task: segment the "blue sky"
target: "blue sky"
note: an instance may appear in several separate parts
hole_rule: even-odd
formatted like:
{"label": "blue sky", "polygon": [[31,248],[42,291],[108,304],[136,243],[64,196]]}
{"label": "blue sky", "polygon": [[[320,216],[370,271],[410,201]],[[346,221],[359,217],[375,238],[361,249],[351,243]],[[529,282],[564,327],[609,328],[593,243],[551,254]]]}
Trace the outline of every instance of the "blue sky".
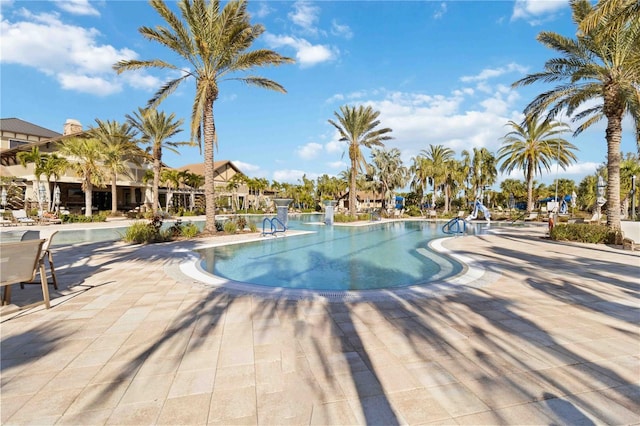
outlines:
{"label": "blue sky", "polygon": [[[569,36],[575,33],[567,0],[529,1],[276,1],[248,2],[253,23],[262,23],[267,30],[254,46],[270,48],[295,59],[297,64],[258,69],[254,73],[276,80],[288,90],[287,95],[244,85],[236,81],[223,81],[214,108],[219,144],[215,160],[232,160],[249,176],[296,184],[303,174],[313,179],[323,174],[336,175],[348,167],[348,156],[329,120],[341,105],[370,105],[381,112],[382,126],[393,128],[393,138],[385,147],[400,149],[405,164],[431,144],[449,146],[459,156],[463,149],[485,147],[496,153],[507,130],[507,120],[521,121],[523,108],[540,92],[552,86],[541,84],[513,90],[510,84],[527,74],[542,70],[545,61],[557,55],[535,40],[539,31],[553,31]],[[172,53],[139,36],[138,27],[163,23],[146,1],[1,1],[0,114],[3,118],[15,117],[61,132],[65,119],[78,119],[86,129],[97,119],[119,121],[145,103],[171,74],[154,70],[116,75],[110,67],[120,59],[163,59],[178,64]],[[569,134],[565,137],[579,148],[578,162],[558,175],[578,182],[606,160],[605,122],[601,122],[575,139]],[[187,83],[161,104],[160,109],[189,121],[194,93],[193,83]],[[179,156],[166,152],[163,161],[173,168],[203,161],[198,148],[183,147]],[[625,119],[622,152],[636,152],[631,122]],[[557,176],[554,168],[536,180],[549,183]],[[185,123],[183,134],[174,140],[188,140],[189,128]],[[521,172],[509,177],[522,179]]]}

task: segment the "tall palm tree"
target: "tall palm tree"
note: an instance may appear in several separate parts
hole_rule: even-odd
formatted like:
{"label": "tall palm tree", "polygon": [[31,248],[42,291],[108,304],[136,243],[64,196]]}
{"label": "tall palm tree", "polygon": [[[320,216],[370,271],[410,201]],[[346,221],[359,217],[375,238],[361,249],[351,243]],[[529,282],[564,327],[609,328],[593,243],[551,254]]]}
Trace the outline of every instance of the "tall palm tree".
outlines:
{"label": "tall palm tree", "polygon": [[531,212],[534,208],[533,199],[533,182],[536,175],[542,174],[543,168],[550,172],[551,164],[557,161],[563,169],[577,159],[572,151],[577,149],[574,145],[559,136],[571,130],[565,123],[540,119],[534,115],[527,115],[521,125],[510,120],[507,125],[514,129],[504,136],[502,145],[498,152],[498,161],[503,161],[500,170],[509,173],[515,169],[523,169],[527,188],[527,212]]}
{"label": "tall palm tree", "polygon": [[388,201],[392,204],[393,192],[394,190],[405,186],[407,182],[408,174],[407,168],[402,165],[401,152],[396,148],[392,148],[391,150],[377,149],[372,150],[372,162],[375,168],[375,173],[382,184],[383,200]]}
{"label": "tall palm tree", "polygon": [[497,178],[496,161],[495,155],[485,148],[473,148],[473,153],[471,161],[471,182],[474,198],[484,194],[485,187],[489,186],[495,183]]}
{"label": "tall palm tree", "polygon": [[162,182],[166,185],[167,189],[166,200],[165,204],[167,214],[169,211],[171,206],[173,206],[173,192],[179,188],[181,181],[182,176],[180,171],[175,169],[170,169],[166,168],[162,169],[160,178]]}
{"label": "tall palm tree", "polygon": [[186,72],[184,62],[173,64],[160,59],[150,60],[126,60],[118,62],[113,68],[118,72],[148,68],[162,68],[177,71],[181,76],[164,84],[149,102],[149,107],[155,107],[178,87],[183,82],[193,77],[195,81],[196,94],[192,108],[191,127],[191,139],[199,141],[204,133],[204,157],[206,213],[205,232],[215,232],[214,150],[217,146],[217,137],[212,104],[219,98],[219,84],[225,80],[237,80],[252,85],[285,93],[285,89],[275,81],[259,76],[230,76],[238,72],[245,72],[256,67],[294,63],[293,59],[285,57],[271,50],[265,49],[248,50],[265,30],[262,25],[251,25],[246,0],[231,0],[221,9],[220,0],[179,0],[178,5],[182,19],[170,10],[163,0],[150,0],[151,5],[168,26],[144,27],[139,28],[140,33],[149,40],[154,41],[178,54],[192,68]]}
{"label": "tall palm tree", "polygon": [[428,188],[429,184],[433,184],[433,166],[431,160],[422,155],[418,155],[412,158],[412,164],[410,167],[409,172],[412,177],[410,184],[411,191],[418,193],[420,196],[420,209],[421,213],[424,203],[425,192]]}
{"label": "tall palm tree", "polygon": [[[55,183],[66,171],[70,165],[67,159],[56,154],[54,153],[43,156],[42,173],[45,177],[47,181],[47,187],[49,194],[52,194],[51,181],[52,176],[54,179],[54,186],[55,188]],[[53,196],[48,196],[51,204],[47,207],[49,211],[53,211],[55,201]]]}
{"label": "tall palm tree", "polygon": [[92,214],[92,194],[94,186],[104,187],[105,175],[102,163],[104,156],[104,149],[105,145],[97,139],[93,138],[82,138],[74,137],[65,140],[61,143],[59,151],[62,155],[69,157],[70,166],[81,177],[82,189],[85,194],[85,216],[90,217]]}
{"label": "tall palm tree", "polygon": [[383,141],[393,139],[387,134],[393,130],[389,128],[382,128],[376,129],[380,123],[378,119],[380,112],[375,110],[370,106],[366,106],[361,105],[356,107],[345,105],[340,107],[340,113],[334,112],[337,122],[329,118],[328,122],[337,129],[340,135],[340,141],[348,142],[349,148],[349,156],[351,165],[350,169],[349,184],[349,212],[351,216],[356,216],[356,198],[357,184],[356,184],[358,172],[362,171],[366,163],[361,147],[371,148],[374,146],[384,146]]}
{"label": "tall palm tree", "polygon": [[422,150],[421,154],[429,160],[432,166],[433,189],[434,187],[433,197],[434,201],[436,197],[436,188],[442,188],[445,198],[445,211],[448,211],[448,193],[444,189],[447,178],[448,170],[449,170],[455,153],[452,149],[439,145],[430,145],[428,150]]}
{"label": "tall palm tree", "polygon": [[[620,229],[620,166],[621,158],[620,147],[622,132],[622,119],[627,112],[635,122],[637,132],[640,121],[640,20],[637,14],[618,14],[619,19],[609,20],[590,27],[589,31],[579,31],[574,40],[552,32],[541,32],[537,38],[544,45],[561,53],[561,57],[548,60],[542,72],[531,74],[516,82],[514,86],[528,85],[539,81],[561,83],[554,88],[537,96],[526,109],[525,113],[538,113],[549,109],[549,119],[564,111],[575,120],[587,119],[574,131],[576,135],[603,118],[608,122],[605,135],[607,143],[607,225],[613,229]],[[571,0],[574,21],[578,27],[594,10],[589,0]],[[594,100],[600,103],[579,111],[585,104]]]}
{"label": "tall palm tree", "polygon": [[39,205],[41,211],[43,208],[43,201],[40,192],[40,178],[43,173],[44,155],[36,145],[29,151],[25,151],[17,153],[17,158],[21,165],[26,168],[28,164],[33,163],[34,171],[34,185],[33,189],[34,195]]}
{"label": "tall palm tree", "polygon": [[109,170],[111,181],[111,189],[112,215],[116,215],[117,211],[117,180],[119,174],[127,174],[129,169],[127,162],[132,162],[137,165],[141,164],[142,153],[133,140],[137,133],[130,123],[120,123],[114,120],[104,120],[96,119],[96,125],[88,130],[88,134],[92,137],[97,139],[104,144],[104,153],[103,162],[106,169]]}
{"label": "tall palm tree", "polygon": [[147,152],[151,156],[153,163],[152,204],[152,211],[155,216],[159,206],[159,190],[163,151],[168,150],[179,155],[178,146],[190,145],[190,142],[172,142],[168,140],[182,131],[180,126],[184,123],[182,119],[176,120],[174,113],[167,115],[162,111],[158,111],[153,108],[138,108],[138,111],[133,113],[133,115],[126,115],[128,122],[141,133],[140,143],[144,145],[148,145]]}

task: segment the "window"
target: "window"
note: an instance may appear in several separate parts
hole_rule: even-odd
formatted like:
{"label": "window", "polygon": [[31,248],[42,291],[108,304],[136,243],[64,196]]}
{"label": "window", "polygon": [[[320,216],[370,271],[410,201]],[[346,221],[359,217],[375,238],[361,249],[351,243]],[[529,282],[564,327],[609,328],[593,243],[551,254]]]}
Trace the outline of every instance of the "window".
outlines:
{"label": "window", "polygon": [[10,139],[9,142],[9,149],[15,148],[29,144],[29,142],[22,141],[13,139]]}

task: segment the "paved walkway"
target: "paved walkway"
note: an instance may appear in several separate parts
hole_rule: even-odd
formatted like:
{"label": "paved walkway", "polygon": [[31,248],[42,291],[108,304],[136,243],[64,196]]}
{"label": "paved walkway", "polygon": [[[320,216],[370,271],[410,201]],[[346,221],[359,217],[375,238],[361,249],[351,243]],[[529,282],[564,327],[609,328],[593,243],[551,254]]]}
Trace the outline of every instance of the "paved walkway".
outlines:
{"label": "paved walkway", "polygon": [[[51,310],[33,309],[16,315],[8,313],[14,306],[0,307],[1,357],[1,424],[6,425],[31,424],[117,425],[292,424],[640,424],[640,254],[600,245],[565,244],[544,240],[544,228],[500,228],[494,234],[450,239],[443,246],[485,268],[494,279],[482,288],[420,298],[390,298],[379,301],[284,300],[234,294],[193,281],[178,274],[176,264],[195,244],[188,242],[137,247],[120,244],[90,244],[53,250],[62,290],[55,292]],[[13,302],[19,306],[39,297],[37,284],[13,291]]]}

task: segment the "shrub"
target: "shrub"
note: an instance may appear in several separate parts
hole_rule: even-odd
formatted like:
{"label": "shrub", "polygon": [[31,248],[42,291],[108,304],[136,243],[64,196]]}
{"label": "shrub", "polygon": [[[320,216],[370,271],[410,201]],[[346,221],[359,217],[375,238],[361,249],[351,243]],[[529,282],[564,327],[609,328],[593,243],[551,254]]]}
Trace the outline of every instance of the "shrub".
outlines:
{"label": "shrub", "polygon": [[215,227],[217,232],[223,232],[224,230],[224,222],[220,221],[215,221]]}
{"label": "shrub", "polygon": [[251,232],[257,232],[257,227],[256,223],[250,221],[248,225]]}
{"label": "shrub", "polygon": [[198,235],[199,231],[200,233],[198,226],[193,223],[189,222],[181,227],[181,236],[187,238],[192,238]]}
{"label": "shrub", "polygon": [[348,214],[339,213],[335,213],[337,214],[334,214],[334,222],[345,223],[357,221],[359,219],[356,217],[354,217]]}
{"label": "shrub", "polygon": [[224,232],[230,234],[235,234],[237,231],[237,225],[235,222],[231,221],[227,221],[224,225],[223,228]]}
{"label": "shrub", "polygon": [[236,224],[237,224],[239,230],[242,231],[247,225],[247,221],[245,217],[243,216],[238,216],[236,220]]}
{"label": "shrub", "polygon": [[124,242],[141,244],[146,243],[153,242],[158,234],[154,228],[149,226],[147,222],[142,221],[138,221],[131,224],[125,231],[123,238]]}
{"label": "shrub", "polygon": [[597,244],[598,243],[613,243],[617,241],[616,232],[610,230],[606,225],[592,224],[559,224],[554,226],[550,234],[551,239],[556,240],[572,241]]}
{"label": "shrub", "polygon": [[62,223],[80,223],[101,222],[105,222],[107,218],[107,213],[102,212],[88,217],[84,215],[70,214],[61,216]]}

